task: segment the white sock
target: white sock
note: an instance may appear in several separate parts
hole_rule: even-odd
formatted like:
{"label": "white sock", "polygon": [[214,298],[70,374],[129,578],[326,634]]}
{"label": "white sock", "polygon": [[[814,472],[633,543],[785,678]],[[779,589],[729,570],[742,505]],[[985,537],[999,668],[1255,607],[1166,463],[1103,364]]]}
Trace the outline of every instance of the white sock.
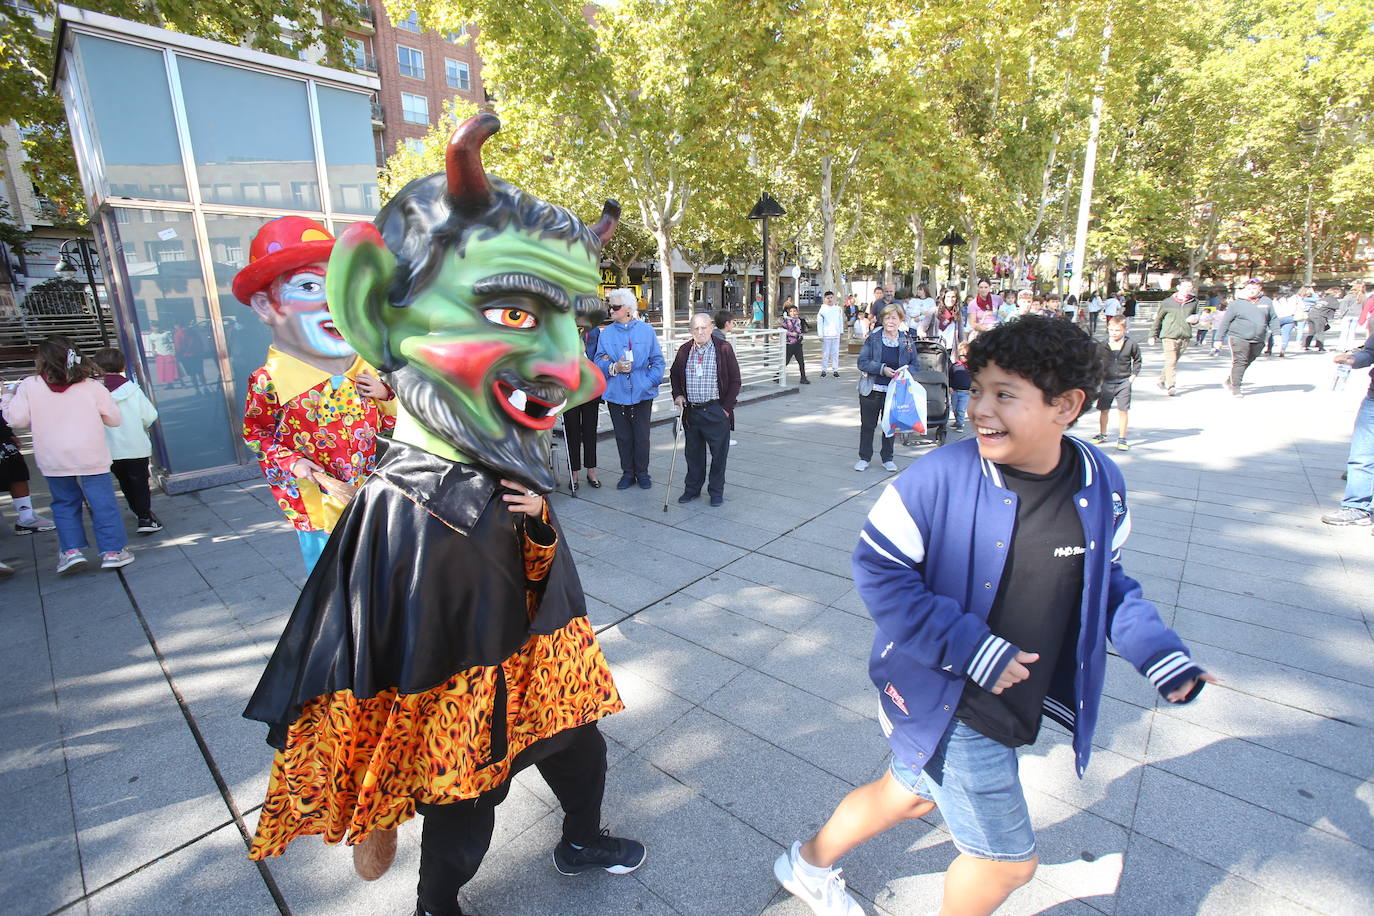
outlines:
{"label": "white sock", "polygon": [[31,497],[16,498],[12,500],[18,512],[20,522],[26,522],[32,519],[35,514],[32,505]]}
{"label": "white sock", "polygon": [[801,872],[804,876],[818,880],[826,878],[832,870],[832,868],[822,867],[813,865],[806,860],[798,847],[798,850],[795,858],[797,870]]}

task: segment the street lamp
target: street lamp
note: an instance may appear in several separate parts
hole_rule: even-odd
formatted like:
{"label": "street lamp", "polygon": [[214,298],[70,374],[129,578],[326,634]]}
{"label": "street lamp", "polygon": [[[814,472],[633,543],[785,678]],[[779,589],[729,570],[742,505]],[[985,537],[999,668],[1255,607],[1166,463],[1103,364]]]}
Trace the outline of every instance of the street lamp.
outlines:
{"label": "street lamp", "polygon": [[70,280],[77,271],[77,266],[67,250],[68,245],[76,243],[91,293],[103,347],[110,347],[110,340],[104,317],[94,276],[94,252],[89,249],[89,240],[82,238],[64,241],[60,246],[58,261],[55,271]]}
{"label": "street lamp", "polygon": [[769,225],[768,221],[770,217],[777,217],[785,215],[786,211],[772,196],[765,191],[748,215],[748,219],[753,220],[757,219],[762,220],[763,268],[763,286],[764,328],[768,327],[768,323],[770,291],[769,286],[770,282],[768,266],[768,252],[769,240],[768,231]]}
{"label": "street lamp", "polygon": [[952,285],[954,261],[954,247],[966,245],[966,240],[952,228],[939,244],[939,247],[949,247],[949,264],[947,276],[947,286]]}
{"label": "street lamp", "polygon": [[734,276],[734,266],[731,257],[727,254],[723,265],[722,288],[723,307],[730,310],[733,306],[732,287],[730,278]]}

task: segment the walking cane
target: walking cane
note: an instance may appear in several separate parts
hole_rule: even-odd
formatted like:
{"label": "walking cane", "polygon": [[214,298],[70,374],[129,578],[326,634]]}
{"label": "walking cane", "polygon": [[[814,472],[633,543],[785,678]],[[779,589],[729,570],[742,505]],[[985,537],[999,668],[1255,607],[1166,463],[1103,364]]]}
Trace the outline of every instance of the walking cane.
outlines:
{"label": "walking cane", "polygon": [[683,408],[679,408],[674,425],[674,444],[667,483],[663,512],[667,513],[672,491],[672,481],[675,468],[675,463],[682,431],[683,416],[685,412]]}

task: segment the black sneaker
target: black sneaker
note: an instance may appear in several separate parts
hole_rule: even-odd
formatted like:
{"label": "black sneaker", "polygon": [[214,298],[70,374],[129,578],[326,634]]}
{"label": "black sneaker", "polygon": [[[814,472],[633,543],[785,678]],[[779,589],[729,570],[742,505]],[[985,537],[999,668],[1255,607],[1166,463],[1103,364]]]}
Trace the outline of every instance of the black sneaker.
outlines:
{"label": "black sneaker", "polygon": [[150,517],[151,518],[142,518],[138,520],[137,533],[142,534],[148,534],[157,532],[162,530],[162,526],[158,520]]}
{"label": "black sneaker", "polygon": [[602,829],[593,841],[579,850],[565,839],[560,841],[553,852],[553,861],[558,872],[565,876],[571,876],[598,869],[614,874],[627,874],[639,868],[645,860],[647,854],[644,846],[636,841],[610,836],[608,829]]}

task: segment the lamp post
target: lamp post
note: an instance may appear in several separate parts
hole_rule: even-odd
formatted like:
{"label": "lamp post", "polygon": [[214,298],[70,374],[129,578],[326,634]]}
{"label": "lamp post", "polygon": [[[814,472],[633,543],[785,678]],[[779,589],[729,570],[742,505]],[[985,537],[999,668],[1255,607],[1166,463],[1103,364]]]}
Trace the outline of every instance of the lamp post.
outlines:
{"label": "lamp post", "polygon": [[653,290],[652,280],[656,273],[656,259],[650,256],[645,263],[645,279],[644,286],[647,293],[645,297],[646,301],[653,302],[651,295]]}
{"label": "lamp post", "polygon": [[787,211],[765,190],[746,218],[752,220],[757,219],[762,220],[763,268],[763,286],[764,328],[768,327],[768,322],[770,295],[770,283],[768,259],[769,241],[769,218],[783,216]]}
{"label": "lamp post", "polygon": [[952,285],[954,261],[954,247],[966,245],[966,240],[953,229],[951,229],[939,244],[939,247],[949,247],[949,264],[947,276],[947,286]]}
{"label": "lamp post", "polygon": [[80,254],[81,264],[85,271],[86,279],[92,294],[94,308],[103,347],[110,347],[110,339],[100,302],[98,290],[94,276],[94,252],[88,248],[90,242],[83,238],[66,240],[60,245],[58,262],[55,271],[68,279],[77,272],[77,267],[67,250],[68,245],[75,243]]}
{"label": "lamp post", "polygon": [[734,267],[731,257],[727,254],[723,265],[722,284],[722,307],[726,309],[732,309],[733,305],[731,278],[734,273]]}

